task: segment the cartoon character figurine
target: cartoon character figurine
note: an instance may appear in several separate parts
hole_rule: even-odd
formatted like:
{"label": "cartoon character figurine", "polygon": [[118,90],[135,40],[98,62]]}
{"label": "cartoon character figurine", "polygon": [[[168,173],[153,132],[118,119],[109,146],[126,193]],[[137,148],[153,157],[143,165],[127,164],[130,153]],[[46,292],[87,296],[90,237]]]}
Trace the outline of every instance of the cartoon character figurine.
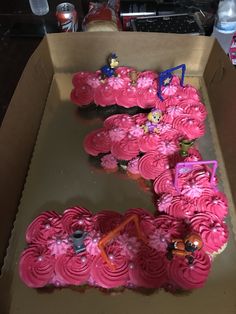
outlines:
{"label": "cartoon character figurine", "polygon": [[86,249],[84,242],[85,239],[88,233],[81,230],[77,230],[71,235],[71,239],[75,253],[79,253],[85,251]]}
{"label": "cartoon character figurine", "polygon": [[103,79],[111,77],[116,75],[115,70],[115,68],[117,68],[119,64],[118,58],[115,53],[112,53],[108,58],[108,65],[104,65],[101,69],[101,77],[102,81]]}
{"label": "cartoon character figurine", "polygon": [[201,237],[197,234],[196,233],[192,233],[185,238],[183,239],[173,239],[171,243],[170,243],[168,247],[167,258],[171,260],[172,259],[174,255],[181,256],[187,258],[189,264],[192,264],[194,260],[193,254],[196,250],[200,250],[202,248],[203,244]]}
{"label": "cartoon character figurine", "polygon": [[159,133],[158,126],[158,124],[162,117],[162,112],[160,110],[156,109],[152,109],[152,110],[147,116],[148,121],[143,125],[142,124],[142,129],[143,127],[145,133]]}
{"label": "cartoon character figurine", "polygon": [[180,141],[180,155],[184,157],[188,156],[188,152],[189,150],[193,145],[195,141],[196,140],[184,140]]}
{"label": "cartoon character figurine", "polygon": [[134,86],[137,84],[138,75],[137,71],[133,70],[135,71],[131,71],[129,74],[131,82],[131,85]]}

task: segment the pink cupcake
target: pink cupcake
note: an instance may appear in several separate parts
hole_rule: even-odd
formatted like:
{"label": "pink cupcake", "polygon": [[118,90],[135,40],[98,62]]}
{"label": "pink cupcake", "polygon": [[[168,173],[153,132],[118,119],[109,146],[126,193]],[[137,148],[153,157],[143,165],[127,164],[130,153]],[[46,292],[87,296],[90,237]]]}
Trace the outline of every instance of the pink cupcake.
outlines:
{"label": "pink cupcake", "polygon": [[55,268],[55,272],[59,280],[67,284],[68,285],[81,285],[86,284],[89,278],[91,269],[91,256],[85,252],[84,254],[84,252],[77,254],[71,249],[70,251],[65,254],[61,255],[56,261]]}
{"label": "pink cupcake", "polygon": [[101,255],[97,255],[93,260],[91,268],[91,275],[94,285],[108,289],[116,288],[119,287],[126,286],[129,278],[129,262],[126,256],[122,255],[121,247],[117,244],[112,244],[106,247],[106,253],[111,262],[114,267],[114,269],[104,261]]}
{"label": "pink cupcake", "polygon": [[135,287],[150,288],[159,288],[166,282],[167,278],[167,273],[166,271],[168,262],[164,254],[152,248],[143,245],[136,256],[132,262],[129,266],[129,273],[130,281],[131,285]]}
{"label": "pink cupcake", "polygon": [[224,222],[215,215],[209,212],[199,213],[190,218],[189,223],[189,230],[193,231],[197,233],[201,236],[203,243],[203,250],[209,254],[216,254],[220,253],[227,243],[228,239],[228,229],[226,223]]}
{"label": "pink cupcake", "polygon": [[112,154],[108,154],[104,156],[101,159],[101,164],[102,168],[104,168],[106,170],[113,171],[117,171],[118,169],[118,161]]}
{"label": "pink cupcake", "polygon": [[33,221],[28,227],[26,231],[26,239],[27,243],[39,243],[44,244],[48,242],[46,241],[54,235],[61,232],[62,230],[61,215],[53,211],[48,211],[43,213],[36,217]]}
{"label": "pink cupcake", "polygon": [[194,253],[194,260],[192,264],[189,264],[185,258],[181,256],[174,256],[172,260],[167,264],[167,270],[169,281],[173,286],[178,287],[182,290],[190,290],[203,287],[207,279],[211,269],[211,261],[208,255],[201,250]]}
{"label": "pink cupcake", "polygon": [[201,197],[197,198],[196,203],[196,208],[198,212],[209,212],[214,214],[220,218],[220,219],[224,219],[227,216],[228,212],[228,202],[226,196],[222,192],[213,190],[208,190],[201,195]]}
{"label": "pink cupcake", "polygon": [[65,210],[62,216],[62,224],[63,228],[67,233],[69,235],[73,234],[75,231],[79,230],[83,230],[87,232],[92,230],[93,227],[92,222],[93,216],[91,212],[85,208],[78,206],[70,208],[69,208]]}
{"label": "pink cupcake", "polygon": [[102,210],[94,215],[93,218],[93,230],[100,233],[102,235],[101,236],[106,234],[112,230],[119,225],[120,225],[123,220],[123,215],[117,212],[106,210]]}
{"label": "pink cupcake", "polygon": [[111,140],[108,132],[103,128],[97,130],[95,130],[89,133],[85,138],[83,144],[85,150],[89,155],[96,156],[100,154],[101,153],[107,153],[110,151],[111,147]]}
{"label": "pink cupcake", "polygon": [[29,287],[34,288],[38,288],[43,287],[49,284],[52,279],[54,275],[55,258],[51,254],[50,250],[49,250],[44,246],[32,245],[24,250],[20,256],[19,267],[19,274],[22,281]]}

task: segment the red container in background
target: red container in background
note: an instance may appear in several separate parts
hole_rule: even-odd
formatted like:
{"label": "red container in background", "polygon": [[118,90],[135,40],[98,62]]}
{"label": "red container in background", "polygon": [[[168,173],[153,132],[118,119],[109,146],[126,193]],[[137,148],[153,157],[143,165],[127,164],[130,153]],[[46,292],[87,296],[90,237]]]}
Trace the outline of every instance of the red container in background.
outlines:
{"label": "red container in background", "polygon": [[77,13],[73,4],[65,2],[58,5],[56,9],[56,14],[58,25],[59,28],[61,32],[76,32],[78,29],[78,17]]}

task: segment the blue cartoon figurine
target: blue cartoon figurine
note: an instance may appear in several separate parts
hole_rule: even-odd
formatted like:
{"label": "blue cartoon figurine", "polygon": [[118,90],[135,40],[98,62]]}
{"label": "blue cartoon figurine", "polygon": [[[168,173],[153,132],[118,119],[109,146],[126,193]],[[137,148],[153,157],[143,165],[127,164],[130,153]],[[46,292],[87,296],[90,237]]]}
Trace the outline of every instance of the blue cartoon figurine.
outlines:
{"label": "blue cartoon figurine", "polygon": [[108,65],[104,65],[101,69],[101,79],[104,80],[106,78],[108,78],[116,75],[115,70],[118,67],[119,63],[117,55],[114,53],[112,53],[108,58]]}
{"label": "blue cartoon figurine", "polygon": [[145,133],[159,133],[158,127],[158,123],[159,123],[162,117],[162,112],[160,110],[156,109],[152,109],[152,110],[147,116],[148,121],[141,127],[143,128]]}

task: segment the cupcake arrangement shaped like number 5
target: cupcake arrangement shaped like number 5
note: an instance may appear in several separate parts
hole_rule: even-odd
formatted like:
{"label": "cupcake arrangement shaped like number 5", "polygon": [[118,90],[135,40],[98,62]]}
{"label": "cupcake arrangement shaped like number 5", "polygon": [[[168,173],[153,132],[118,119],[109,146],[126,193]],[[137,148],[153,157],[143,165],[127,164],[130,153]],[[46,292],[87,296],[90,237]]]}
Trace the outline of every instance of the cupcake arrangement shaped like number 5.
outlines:
{"label": "cupcake arrangement shaped like number 5", "polygon": [[[203,287],[210,273],[214,257],[223,251],[228,242],[228,229],[224,220],[228,212],[228,203],[225,195],[218,190],[218,181],[216,176],[217,160],[204,160],[195,145],[196,139],[204,135],[204,121],[207,115],[206,109],[194,87],[184,84],[185,65],[181,65],[158,74],[151,70],[140,72],[130,67],[118,67],[118,60],[115,53],[108,58],[108,64],[95,72],[79,72],[74,75],[71,99],[79,106],[86,106],[93,102],[101,106],[109,106],[115,104],[128,108],[135,106],[148,109],[148,112],[133,115],[125,114],[115,114],[105,120],[102,127],[87,134],[84,140],[84,149],[90,155],[99,159],[102,169],[116,171],[121,167],[131,173],[150,181],[153,188],[156,209],[155,215],[141,208],[125,209],[122,214],[111,210],[103,210],[94,214],[89,210],[80,206],[68,208],[61,214],[51,211],[45,212],[36,217],[26,230],[26,238],[27,246],[21,254],[19,262],[19,276],[29,288],[79,286],[85,288],[89,286],[109,291],[129,289],[141,292],[152,289],[163,289],[169,292],[188,291]],[[181,78],[172,73],[177,70],[181,70]]]}

